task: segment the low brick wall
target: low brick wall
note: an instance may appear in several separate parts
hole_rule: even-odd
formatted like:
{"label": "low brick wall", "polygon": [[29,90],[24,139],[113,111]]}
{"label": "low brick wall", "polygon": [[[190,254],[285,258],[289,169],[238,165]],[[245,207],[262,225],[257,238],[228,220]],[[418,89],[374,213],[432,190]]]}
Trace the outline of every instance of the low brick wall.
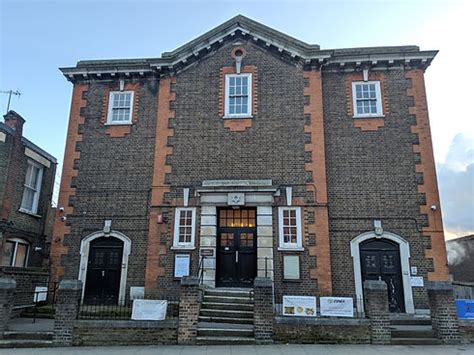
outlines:
{"label": "low brick wall", "polygon": [[0,267],[0,276],[14,279],[16,282],[16,293],[14,302],[14,306],[33,305],[35,286],[48,286],[49,274],[44,269],[32,267]]}
{"label": "low brick wall", "polygon": [[462,340],[465,343],[474,343],[474,320],[459,320],[459,329],[461,334]]}
{"label": "low brick wall", "polygon": [[74,335],[73,346],[95,346],[140,345],[173,344],[177,344],[177,335],[178,321],[177,320],[151,321],[128,321],[114,320],[77,320],[74,327]]}
{"label": "low brick wall", "polygon": [[371,341],[370,328],[370,323],[368,319],[332,318],[293,318],[280,316],[275,318],[274,329],[274,341],[281,343],[313,343],[336,344],[369,344]]}

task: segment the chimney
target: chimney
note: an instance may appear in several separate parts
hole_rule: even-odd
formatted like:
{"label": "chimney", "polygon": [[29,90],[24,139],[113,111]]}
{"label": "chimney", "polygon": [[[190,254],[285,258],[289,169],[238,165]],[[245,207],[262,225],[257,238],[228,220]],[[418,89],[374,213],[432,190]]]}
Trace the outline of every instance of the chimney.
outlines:
{"label": "chimney", "polygon": [[4,116],[5,124],[16,131],[16,134],[21,136],[22,134],[23,125],[25,121],[19,114],[12,110],[11,110],[5,115]]}

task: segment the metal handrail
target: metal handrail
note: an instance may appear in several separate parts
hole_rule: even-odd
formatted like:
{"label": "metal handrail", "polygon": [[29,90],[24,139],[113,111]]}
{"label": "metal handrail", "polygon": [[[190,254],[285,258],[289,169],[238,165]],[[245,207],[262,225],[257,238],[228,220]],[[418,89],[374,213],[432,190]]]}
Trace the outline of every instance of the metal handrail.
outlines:
{"label": "metal handrail", "polygon": [[201,256],[200,262],[198,268],[198,272],[199,284],[201,284],[203,283],[204,269],[204,259],[207,257],[205,256]]}

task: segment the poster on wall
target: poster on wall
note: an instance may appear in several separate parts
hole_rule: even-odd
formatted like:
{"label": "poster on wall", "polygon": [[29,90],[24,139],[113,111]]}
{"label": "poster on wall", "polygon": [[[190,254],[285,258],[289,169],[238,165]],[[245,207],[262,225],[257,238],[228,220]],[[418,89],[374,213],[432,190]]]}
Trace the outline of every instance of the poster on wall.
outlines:
{"label": "poster on wall", "polygon": [[167,300],[149,300],[137,299],[133,301],[133,305],[131,319],[134,320],[163,320],[166,318],[167,304]]}
{"label": "poster on wall", "polygon": [[186,254],[176,254],[175,257],[175,268],[174,277],[179,278],[186,276],[189,276],[190,272],[190,255]]}
{"label": "poster on wall", "polygon": [[474,300],[468,299],[456,299],[455,302],[456,303],[457,317],[460,319],[474,319]]}
{"label": "poster on wall", "polygon": [[33,300],[35,303],[45,301],[47,300],[47,291],[48,291],[47,287],[37,286],[35,287],[34,296],[34,300]]}
{"label": "poster on wall", "polygon": [[348,317],[354,317],[353,299],[344,297],[320,297],[320,312],[321,316],[327,316]]}
{"label": "poster on wall", "polygon": [[288,316],[314,317],[316,317],[316,297],[306,296],[283,296],[283,315]]}
{"label": "poster on wall", "polygon": [[411,276],[410,278],[410,282],[412,287],[422,287],[424,286],[424,282],[423,277],[419,276]]}

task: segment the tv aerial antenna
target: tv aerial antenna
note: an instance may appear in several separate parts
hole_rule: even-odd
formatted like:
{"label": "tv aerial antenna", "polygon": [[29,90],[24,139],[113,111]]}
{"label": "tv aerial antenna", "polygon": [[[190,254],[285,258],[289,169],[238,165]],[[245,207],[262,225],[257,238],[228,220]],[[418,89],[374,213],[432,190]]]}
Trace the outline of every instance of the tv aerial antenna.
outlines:
{"label": "tv aerial antenna", "polygon": [[12,95],[14,95],[20,97],[21,93],[19,90],[13,91],[14,90],[9,90],[7,91],[0,91],[0,93],[9,95],[8,96],[8,100],[6,113],[8,113],[8,112],[10,108],[11,99]]}

